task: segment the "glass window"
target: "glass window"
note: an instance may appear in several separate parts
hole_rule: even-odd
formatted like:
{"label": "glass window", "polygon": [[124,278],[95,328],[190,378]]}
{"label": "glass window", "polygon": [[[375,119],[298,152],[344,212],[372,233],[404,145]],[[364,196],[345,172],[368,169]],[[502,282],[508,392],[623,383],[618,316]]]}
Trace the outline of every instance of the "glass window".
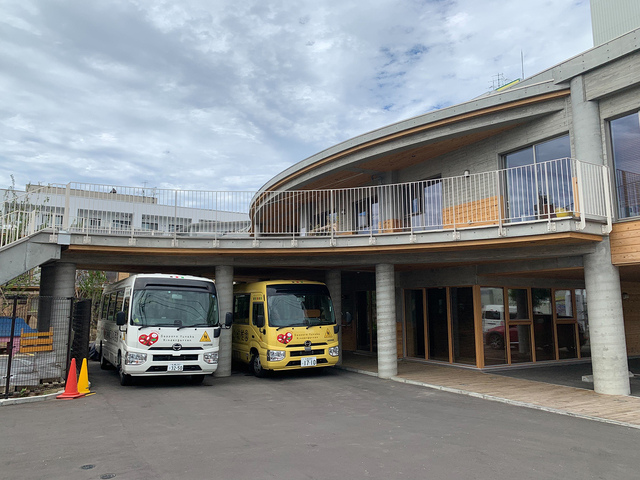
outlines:
{"label": "glass window", "polygon": [[476,365],[476,359],[473,293],[472,287],[450,287],[451,313],[452,334],[454,361],[456,363],[469,364]]}
{"label": "glass window", "polygon": [[572,212],[574,208],[574,201],[572,176],[570,139],[569,134],[510,153],[504,156],[506,172],[508,216],[511,221],[531,221],[558,213]]}
{"label": "glass window", "polygon": [[109,307],[107,319],[111,321],[115,321],[116,304],[117,292],[114,292],[110,294],[109,301]]}
{"label": "glass window", "polygon": [[323,285],[307,284],[285,284],[281,285],[267,285],[267,298],[269,325],[273,327],[287,327],[300,326],[327,325],[336,323],[331,300],[327,287]]}
{"label": "glass window", "polygon": [[449,362],[449,334],[447,314],[446,288],[429,288],[427,291],[428,332],[429,348],[429,359],[438,360]]}
{"label": "glass window", "polygon": [[533,320],[536,357],[536,361],[555,360],[554,330],[551,299],[551,289],[533,288],[532,293]]}
{"label": "glass window", "polygon": [[419,358],[425,359],[425,328],[423,298],[423,290],[405,290],[404,303],[405,301],[405,316],[406,328],[405,332],[406,348],[406,357]]}
{"label": "glass window", "polygon": [[134,292],[132,302],[131,324],[151,327],[164,326],[179,327],[214,326],[218,325],[217,298],[205,290],[194,291],[168,286],[164,287],[142,289]]}
{"label": "glass window", "polygon": [[558,348],[559,358],[562,359],[577,358],[576,341],[575,333],[576,325],[575,323],[571,323],[567,324],[557,324]]}
{"label": "glass window", "polygon": [[637,112],[610,122],[613,156],[615,168],[616,190],[618,206],[618,218],[626,218],[640,215],[640,119]]}
{"label": "glass window", "polygon": [[568,318],[570,319],[574,318],[573,311],[572,293],[571,290],[555,290],[555,309],[557,318],[560,319]]}
{"label": "glass window", "polygon": [[524,324],[522,325],[510,325],[509,329],[511,362],[512,363],[532,362],[531,335],[531,324]]}
{"label": "glass window", "polygon": [[240,294],[234,296],[234,301],[233,324],[249,324],[250,302],[250,294]]}
{"label": "glass window", "polygon": [[527,289],[508,289],[509,307],[509,318],[512,320],[529,320],[529,316],[528,293]]}
{"label": "glass window", "polygon": [[264,303],[262,302],[258,302],[253,304],[253,310],[252,315],[253,323],[255,326],[258,316],[260,316],[264,317]]}
{"label": "glass window", "polygon": [[591,357],[590,345],[589,328],[586,297],[586,289],[575,289],[576,305],[576,316],[579,329],[579,336],[581,357],[586,358]]}
{"label": "glass window", "polygon": [[119,291],[117,295],[116,302],[116,306],[115,311],[116,313],[122,311],[124,297],[123,299],[123,292],[121,291]]}
{"label": "glass window", "polygon": [[498,365],[507,363],[505,335],[504,292],[504,288],[497,288],[487,287],[481,289],[482,313],[482,324],[484,340],[484,361],[485,365]]}
{"label": "glass window", "polygon": [[106,295],[103,295],[102,300],[101,318],[104,319],[108,318],[107,317],[107,313],[109,304],[109,299],[110,297]]}

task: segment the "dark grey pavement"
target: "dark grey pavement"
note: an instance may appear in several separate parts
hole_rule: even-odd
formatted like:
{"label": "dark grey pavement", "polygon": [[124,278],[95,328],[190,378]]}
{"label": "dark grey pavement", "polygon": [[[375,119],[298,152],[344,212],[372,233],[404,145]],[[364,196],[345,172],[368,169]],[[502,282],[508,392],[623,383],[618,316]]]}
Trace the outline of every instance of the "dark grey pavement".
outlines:
{"label": "dark grey pavement", "polygon": [[[593,383],[585,382],[582,381],[582,376],[587,375],[592,375],[592,366],[590,362],[585,363],[543,366],[539,364],[531,367],[523,368],[513,368],[502,370],[491,370],[492,374],[507,376],[513,378],[517,378],[573,387],[593,390]],[[636,375],[630,379],[631,395],[640,397],[640,358],[629,358],[629,370]]]}
{"label": "dark grey pavement", "polygon": [[[239,372],[226,379],[208,378],[202,386],[193,386],[181,381],[147,381],[141,386],[120,387],[115,371],[100,371],[92,361],[89,375],[96,395],[72,401],[51,401],[0,408],[0,479],[98,479],[109,472],[117,475],[115,479],[408,479],[637,479],[640,475],[638,452],[640,430],[589,421],[452,394],[342,371],[319,374],[306,371],[260,379]],[[96,466],[89,471],[80,468],[88,463]]]}

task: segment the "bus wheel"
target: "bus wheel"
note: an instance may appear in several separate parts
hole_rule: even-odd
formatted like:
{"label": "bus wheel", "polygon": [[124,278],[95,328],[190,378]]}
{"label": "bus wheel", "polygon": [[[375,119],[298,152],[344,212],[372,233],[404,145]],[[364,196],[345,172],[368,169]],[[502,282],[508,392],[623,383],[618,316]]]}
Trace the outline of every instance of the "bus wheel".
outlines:
{"label": "bus wheel", "polygon": [[191,383],[195,385],[203,383],[205,376],[206,375],[191,375],[190,378]]}
{"label": "bus wheel", "polygon": [[118,371],[120,380],[120,384],[123,386],[128,386],[133,385],[133,378],[129,375],[124,373],[123,370],[122,361],[120,351],[118,354]]}
{"label": "bus wheel", "polygon": [[100,367],[102,370],[106,370],[109,369],[109,364],[106,360],[104,356],[104,352],[102,347],[101,345],[100,352]]}
{"label": "bus wheel", "polygon": [[252,357],[251,365],[252,367],[253,372],[256,377],[263,378],[266,374],[266,370],[262,367],[259,354],[255,352]]}

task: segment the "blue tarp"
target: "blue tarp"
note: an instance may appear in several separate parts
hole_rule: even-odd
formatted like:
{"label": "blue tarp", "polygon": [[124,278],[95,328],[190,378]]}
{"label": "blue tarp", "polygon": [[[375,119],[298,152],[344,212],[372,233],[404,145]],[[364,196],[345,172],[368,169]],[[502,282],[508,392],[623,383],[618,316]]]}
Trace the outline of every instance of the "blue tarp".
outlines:
{"label": "blue tarp", "polygon": [[[37,332],[37,330],[31,327],[27,324],[23,318],[17,317],[15,327],[15,336],[21,336],[21,332],[28,333]],[[0,317],[0,337],[9,337],[11,333],[12,317]]]}

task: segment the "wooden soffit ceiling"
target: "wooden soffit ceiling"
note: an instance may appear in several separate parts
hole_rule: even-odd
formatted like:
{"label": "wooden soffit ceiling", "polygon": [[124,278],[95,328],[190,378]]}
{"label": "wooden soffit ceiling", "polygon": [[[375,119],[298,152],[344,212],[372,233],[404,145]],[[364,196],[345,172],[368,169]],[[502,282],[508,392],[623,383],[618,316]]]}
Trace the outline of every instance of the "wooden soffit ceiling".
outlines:
{"label": "wooden soffit ceiling", "polygon": [[301,189],[308,190],[337,188],[348,188],[366,185],[372,180],[372,174],[402,170],[417,164],[434,159],[440,156],[468,146],[516,127],[517,124],[498,128],[485,130],[462,136],[451,138],[410,149],[398,151],[371,159],[356,166],[351,166],[339,171],[331,173],[305,185]]}

